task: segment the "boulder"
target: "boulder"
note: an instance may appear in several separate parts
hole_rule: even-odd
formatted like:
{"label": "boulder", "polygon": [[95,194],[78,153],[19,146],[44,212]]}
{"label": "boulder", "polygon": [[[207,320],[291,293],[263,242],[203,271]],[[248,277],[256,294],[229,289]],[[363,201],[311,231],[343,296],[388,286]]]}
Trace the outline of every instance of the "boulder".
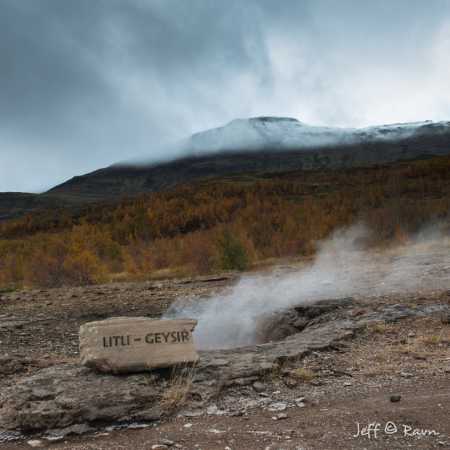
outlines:
{"label": "boulder", "polygon": [[105,373],[131,373],[197,362],[198,358],[195,348],[192,333],[196,325],[196,320],[185,319],[177,320],[158,320],[142,317],[118,317],[104,320],[86,323],[80,327],[80,351],[81,363],[86,366]]}

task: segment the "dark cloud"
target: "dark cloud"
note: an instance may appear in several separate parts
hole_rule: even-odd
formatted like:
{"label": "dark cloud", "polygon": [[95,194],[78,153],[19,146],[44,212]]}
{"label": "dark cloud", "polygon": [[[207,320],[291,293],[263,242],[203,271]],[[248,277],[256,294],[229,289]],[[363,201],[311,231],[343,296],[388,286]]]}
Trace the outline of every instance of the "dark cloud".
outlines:
{"label": "dark cloud", "polygon": [[262,0],[216,2],[205,0],[0,0],[0,190],[38,190],[78,174],[121,160],[136,157],[164,157],[161,143],[181,138],[190,133],[221,124],[234,118],[252,115],[290,115],[307,122],[332,125],[363,125],[374,123],[428,119],[447,119],[450,112],[450,69],[447,56],[450,52],[450,4],[444,0],[424,2],[411,0],[377,1],[288,0],[281,2]]}

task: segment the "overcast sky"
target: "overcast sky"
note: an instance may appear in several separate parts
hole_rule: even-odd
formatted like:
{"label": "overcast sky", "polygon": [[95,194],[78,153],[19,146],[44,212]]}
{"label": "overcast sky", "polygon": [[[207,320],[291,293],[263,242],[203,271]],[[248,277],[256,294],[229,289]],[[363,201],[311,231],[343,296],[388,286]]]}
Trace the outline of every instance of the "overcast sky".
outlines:
{"label": "overcast sky", "polygon": [[385,123],[425,120],[450,120],[450,0],[352,0],[272,0],[0,0],[0,191],[40,191],[69,178],[127,158],[162,158],[160,144],[178,139],[198,131],[223,124],[235,118],[262,115],[290,116],[311,124],[343,126],[362,126]]}

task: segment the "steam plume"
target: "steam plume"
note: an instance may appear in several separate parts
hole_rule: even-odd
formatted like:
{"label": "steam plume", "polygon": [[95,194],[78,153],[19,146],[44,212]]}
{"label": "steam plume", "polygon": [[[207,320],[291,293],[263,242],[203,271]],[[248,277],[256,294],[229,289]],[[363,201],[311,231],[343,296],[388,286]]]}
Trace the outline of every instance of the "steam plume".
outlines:
{"label": "steam plume", "polygon": [[[385,252],[371,252],[362,249],[362,243],[367,235],[366,229],[359,224],[343,231],[338,231],[321,244],[316,259],[311,265],[289,273],[278,270],[267,275],[245,276],[229,291],[205,301],[184,299],[177,302],[166,312],[166,317],[188,317],[198,319],[198,324],[194,336],[197,347],[201,349],[229,348],[255,344],[257,320],[263,315],[287,308],[305,304],[309,304],[325,299],[337,299],[350,296],[354,297],[414,292],[418,289],[436,288],[448,286],[450,267],[450,239],[444,237],[437,228],[429,228],[418,235],[407,245]],[[430,264],[430,254],[435,260]]]}

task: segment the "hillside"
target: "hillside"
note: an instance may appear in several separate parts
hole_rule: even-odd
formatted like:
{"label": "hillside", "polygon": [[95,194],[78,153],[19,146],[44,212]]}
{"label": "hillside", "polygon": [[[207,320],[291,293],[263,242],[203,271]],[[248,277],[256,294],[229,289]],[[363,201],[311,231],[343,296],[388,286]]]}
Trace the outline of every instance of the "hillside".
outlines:
{"label": "hillside", "polygon": [[108,200],[149,192],[155,192],[198,179],[233,175],[252,172],[281,172],[299,170],[338,169],[357,167],[366,167],[398,161],[450,153],[450,124],[446,122],[393,125],[360,129],[344,129],[308,126],[292,118],[261,117],[243,120],[236,120],[223,127],[195,134],[179,144],[181,154],[189,155],[172,161],[155,164],[117,164],[70,180],[48,191],[45,195],[65,199],[89,201]]}
{"label": "hillside", "polygon": [[27,213],[40,210],[61,207],[66,205],[66,202],[58,198],[55,198],[48,196],[36,194],[15,192],[0,192],[0,221],[13,218],[19,217]]}
{"label": "hillside", "polygon": [[162,192],[147,194],[115,203],[86,205],[77,209],[67,208],[45,210],[0,224],[0,285],[17,284],[55,286],[66,284],[86,284],[113,279],[206,273],[223,270],[241,270],[261,263],[270,258],[314,254],[318,242],[339,228],[362,222],[375,232],[368,245],[380,245],[394,241],[402,242],[423,227],[438,222],[449,223],[450,199],[450,155],[421,160],[401,162],[367,168],[355,168],[335,170],[297,170],[282,172],[253,172],[237,175],[211,177],[206,180],[182,184]]}
{"label": "hillside", "polygon": [[77,176],[40,195],[0,193],[0,220],[18,217],[27,212],[45,208],[69,206],[76,208],[92,202],[117,201],[142,194],[170,189],[177,185],[203,179],[253,173],[280,173],[299,170],[308,171],[323,169],[344,169],[360,167],[370,167],[405,160],[422,159],[437,155],[444,155],[450,153],[450,126],[448,122],[427,122],[391,125],[358,129],[345,129],[310,126],[291,118],[261,117],[235,120],[226,126],[197,133],[177,144],[171,152],[180,156],[176,159],[164,162],[139,161],[117,164],[83,175]]}

